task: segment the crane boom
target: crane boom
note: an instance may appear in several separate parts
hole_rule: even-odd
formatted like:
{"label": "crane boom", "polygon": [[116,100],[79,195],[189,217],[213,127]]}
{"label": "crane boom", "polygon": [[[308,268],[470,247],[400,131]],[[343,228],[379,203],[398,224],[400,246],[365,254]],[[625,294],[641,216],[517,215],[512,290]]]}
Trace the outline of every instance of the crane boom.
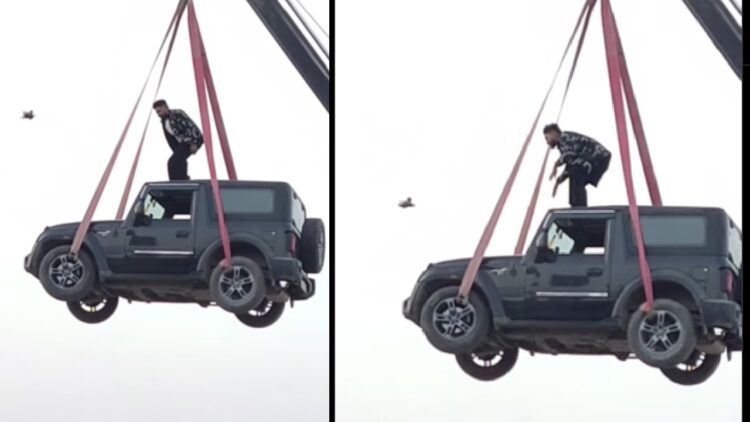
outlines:
{"label": "crane boom", "polygon": [[742,29],[724,4],[719,0],[682,0],[710,38],[740,80],[742,79]]}
{"label": "crane boom", "polygon": [[327,111],[329,110],[329,71],[324,62],[297,25],[277,0],[247,0],[250,5],[274,38]]}

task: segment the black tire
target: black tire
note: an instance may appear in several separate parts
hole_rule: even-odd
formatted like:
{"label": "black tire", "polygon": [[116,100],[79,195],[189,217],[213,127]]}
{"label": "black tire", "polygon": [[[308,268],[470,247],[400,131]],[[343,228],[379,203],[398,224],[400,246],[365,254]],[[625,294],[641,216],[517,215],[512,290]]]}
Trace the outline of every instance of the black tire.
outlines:
{"label": "black tire", "polygon": [[92,259],[85,251],[81,250],[76,259],[69,257],[70,245],[63,245],[54,248],[47,252],[42,259],[39,269],[39,279],[46,292],[55,299],[67,302],[80,300],[91,294],[98,279],[97,270]]}
{"label": "black tire", "polygon": [[301,237],[299,255],[304,271],[310,274],[316,274],[321,272],[324,264],[325,246],[325,230],[323,222],[319,219],[312,218],[306,220],[303,227]]}
{"label": "black tire", "polygon": [[661,372],[674,383],[687,386],[697,385],[709,379],[716,371],[721,361],[721,354],[707,354],[695,350],[685,362],[672,368],[662,368]]}
{"label": "black tire", "polygon": [[459,366],[465,373],[474,378],[481,381],[494,381],[506,375],[515,365],[517,361],[519,353],[519,349],[510,349],[506,350],[485,353],[481,353],[459,354],[455,356]]}
{"label": "black tire", "polygon": [[73,301],[67,302],[67,306],[72,315],[81,322],[92,324],[100,323],[111,317],[114,313],[118,305],[119,300],[118,297],[107,297],[90,300]]}
{"label": "black tire", "polygon": [[[466,305],[461,305],[457,303],[458,286],[451,286],[439,289],[430,295],[424,304],[420,312],[420,325],[428,340],[435,348],[443,352],[454,354],[470,353],[478,348],[486,339],[490,329],[491,315],[485,303],[477,293],[471,291]],[[465,328],[454,325],[460,322]]]}
{"label": "black tire", "polygon": [[652,313],[647,314],[639,309],[632,314],[629,322],[627,332],[628,342],[631,349],[641,361],[650,366],[660,368],[672,368],[686,361],[695,349],[696,343],[696,337],[695,328],[690,311],[684,306],[679,303],[669,299],[658,299],[654,301]]}
{"label": "black tire", "polygon": [[260,305],[254,309],[242,314],[236,314],[237,319],[246,325],[255,328],[265,328],[275,323],[281,316],[285,308],[285,302],[273,302],[264,298]]}
{"label": "black tire", "polygon": [[259,306],[265,297],[266,289],[266,283],[261,267],[249,257],[233,257],[231,266],[223,269],[219,264],[214,268],[210,276],[209,285],[212,298],[222,309],[235,314],[243,314]]}

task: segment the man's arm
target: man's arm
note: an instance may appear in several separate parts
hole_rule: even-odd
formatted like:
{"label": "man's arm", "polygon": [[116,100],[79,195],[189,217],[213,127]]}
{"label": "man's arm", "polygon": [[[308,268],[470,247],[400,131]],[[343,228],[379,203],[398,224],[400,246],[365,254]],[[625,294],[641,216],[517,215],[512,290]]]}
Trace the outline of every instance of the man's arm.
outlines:
{"label": "man's arm", "polygon": [[173,128],[176,136],[183,142],[198,146],[202,145],[203,141],[201,130],[185,112],[181,110],[173,110],[177,128]]}

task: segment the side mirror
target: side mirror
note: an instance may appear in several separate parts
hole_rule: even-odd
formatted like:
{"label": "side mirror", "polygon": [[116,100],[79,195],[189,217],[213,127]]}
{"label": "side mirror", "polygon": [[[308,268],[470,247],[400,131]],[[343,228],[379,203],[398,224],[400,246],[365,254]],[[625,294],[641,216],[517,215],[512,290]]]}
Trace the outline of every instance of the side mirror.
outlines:
{"label": "side mirror", "polygon": [[140,212],[136,211],[134,215],[134,227],[148,226],[151,224],[152,218],[151,216],[144,214],[141,210]]}
{"label": "side mirror", "polygon": [[537,247],[537,250],[535,258],[535,263],[552,263],[556,261],[558,256],[559,248],[551,249],[545,245],[541,247]]}

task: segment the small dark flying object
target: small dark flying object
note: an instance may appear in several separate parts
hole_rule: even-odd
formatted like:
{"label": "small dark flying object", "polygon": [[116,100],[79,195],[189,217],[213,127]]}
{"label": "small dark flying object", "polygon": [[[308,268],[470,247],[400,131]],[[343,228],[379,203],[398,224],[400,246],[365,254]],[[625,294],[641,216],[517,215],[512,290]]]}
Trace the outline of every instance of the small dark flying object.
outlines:
{"label": "small dark flying object", "polygon": [[29,110],[31,111],[24,111],[22,117],[22,119],[32,119],[35,117],[34,114],[33,110]]}
{"label": "small dark flying object", "polygon": [[407,197],[407,199],[399,202],[399,207],[404,208],[414,207],[415,206],[412,201],[411,197]]}

